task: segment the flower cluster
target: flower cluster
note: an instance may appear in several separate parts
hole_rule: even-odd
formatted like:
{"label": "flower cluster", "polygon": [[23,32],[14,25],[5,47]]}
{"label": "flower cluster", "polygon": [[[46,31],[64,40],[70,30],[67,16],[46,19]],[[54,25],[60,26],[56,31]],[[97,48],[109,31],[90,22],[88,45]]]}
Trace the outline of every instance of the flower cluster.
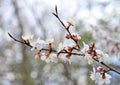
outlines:
{"label": "flower cluster", "polygon": [[81,51],[86,55],[84,56],[86,61],[87,61],[88,64],[93,64],[94,60],[96,60],[100,62],[104,62],[105,59],[109,57],[108,54],[100,50],[95,48],[95,44],[92,44],[88,45],[83,42],[83,47]]}
{"label": "flower cluster", "polygon": [[[33,35],[29,35],[31,34],[22,36],[22,38],[25,44],[29,45],[31,46],[31,50],[35,50],[36,49],[38,50],[35,56],[35,60],[36,59],[42,58],[40,59],[48,63],[50,62],[54,62],[57,63],[58,61],[62,61],[66,62],[71,63],[71,62],[70,58],[74,49],[77,48],[75,44],[75,42],[71,41],[70,38],[68,38],[65,40],[63,41],[65,42],[61,42],[58,44],[58,48],[55,50],[53,50],[53,46],[52,48],[54,41],[54,39],[52,38],[48,38],[45,40],[41,40],[39,37],[37,40],[33,40]],[[77,40],[75,41],[80,40],[80,36],[78,34],[72,33],[74,34],[71,34],[73,39]],[[68,36],[67,34],[66,36]]]}

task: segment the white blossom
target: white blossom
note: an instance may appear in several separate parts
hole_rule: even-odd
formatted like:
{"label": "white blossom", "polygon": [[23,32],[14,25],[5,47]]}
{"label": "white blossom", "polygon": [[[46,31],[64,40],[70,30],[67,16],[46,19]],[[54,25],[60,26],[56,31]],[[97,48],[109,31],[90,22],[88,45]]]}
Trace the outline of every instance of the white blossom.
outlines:
{"label": "white blossom", "polygon": [[87,53],[88,48],[89,50],[89,45],[87,45],[84,41],[83,43],[83,48],[80,50],[84,53]]}
{"label": "white blossom", "polygon": [[56,54],[52,53],[48,56],[45,55],[45,53],[42,53],[41,60],[45,61],[47,63],[53,62],[56,63],[58,62],[58,59]]}
{"label": "white blossom", "polygon": [[34,41],[32,40],[30,43],[30,44],[32,47],[31,51],[32,50],[38,49],[39,50],[45,47],[50,43],[53,43],[54,41],[54,39],[52,38],[47,38],[46,41],[39,38],[38,39]]}
{"label": "white blossom", "polygon": [[92,73],[91,71],[90,78],[96,82],[98,81],[100,74],[97,72],[96,71],[94,67],[93,66],[93,71]]}
{"label": "white blossom", "polygon": [[80,37],[78,33],[73,33],[72,35],[76,36],[77,40],[80,40],[81,39],[81,35]]}
{"label": "white blossom", "polygon": [[64,46],[63,48],[63,43],[61,41],[58,45],[57,52],[61,52],[59,51],[63,50]]}
{"label": "white blossom", "polygon": [[106,73],[104,74],[105,76],[105,78],[102,78],[102,75],[99,76],[98,84],[101,85],[106,84],[110,84],[111,80],[110,82],[111,77],[112,79],[111,75],[110,75]]}
{"label": "white blossom", "polygon": [[47,43],[43,40],[42,41],[39,37],[37,40],[38,41],[34,41],[30,43],[32,47],[31,51],[32,50],[38,49],[39,50],[46,46]]}
{"label": "white blossom", "polygon": [[84,58],[88,64],[92,64],[94,61],[91,55],[86,52],[89,50],[89,46],[83,42],[83,48],[80,50],[85,54]]}
{"label": "white blossom", "polygon": [[105,59],[109,58],[108,54],[100,50],[96,49],[97,55],[97,59],[98,57],[99,62],[104,62],[105,60]]}
{"label": "white blossom", "polygon": [[85,57],[86,62],[89,64],[93,64],[94,60],[91,55],[90,55],[86,53],[84,57]]}
{"label": "white blossom", "polygon": [[60,42],[58,45],[57,52],[59,52],[64,49],[68,50],[68,47],[74,47],[75,45],[73,41],[71,40],[66,39],[66,40],[63,41],[65,42]]}
{"label": "white blossom", "polygon": [[64,47],[68,47],[68,46],[72,47],[76,45],[75,44],[72,40],[65,39],[67,40],[64,40],[63,45]]}
{"label": "white blossom", "polygon": [[31,34],[25,34],[27,35],[22,35],[22,39],[25,40],[32,40],[33,39],[33,35]]}
{"label": "white blossom", "polygon": [[96,81],[94,82],[99,84],[97,85],[110,84],[110,79],[112,78],[111,75],[110,75],[106,73],[100,72],[96,72],[95,68],[93,68],[93,72],[91,72],[90,77],[93,81]]}
{"label": "white blossom", "polygon": [[68,49],[68,47],[74,47],[75,45],[75,43],[71,40],[66,39],[65,41],[64,39],[63,46],[67,51]]}

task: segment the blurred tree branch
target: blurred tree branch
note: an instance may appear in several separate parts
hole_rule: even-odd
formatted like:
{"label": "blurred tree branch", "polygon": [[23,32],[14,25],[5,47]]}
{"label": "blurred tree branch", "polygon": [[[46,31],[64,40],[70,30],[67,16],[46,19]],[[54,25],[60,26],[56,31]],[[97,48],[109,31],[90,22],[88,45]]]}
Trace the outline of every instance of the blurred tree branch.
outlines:
{"label": "blurred tree branch", "polygon": [[[28,73],[29,67],[25,67],[29,65],[26,64],[29,64],[28,61],[30,59],[26,59],[29,57],[25,56],[26,54],[25,47],[23,46],[21,46],[22,54],[23,58],[22,62],[20,66],[20,70],[22,77],[22,85],[32,85],[32,83],[34,82],[30,81],[30,77],[28,76],[31,74]],[[12,4],[13,4],[15,10],[15,14],[17,18],[18,22],[18,26],[20,30],[21,28],[21,31],[19,35],[22,36],[24,27],[24,25],[22,21],[22,18],[20,14],[20,9],[18,5],[19,3],[20,2],[16,0],[12,0]],[[9,33],[9,37],[10,35],[12,39],[13,38],[15,41],[25,44],[25,43],[18,40],[12,37]]]}

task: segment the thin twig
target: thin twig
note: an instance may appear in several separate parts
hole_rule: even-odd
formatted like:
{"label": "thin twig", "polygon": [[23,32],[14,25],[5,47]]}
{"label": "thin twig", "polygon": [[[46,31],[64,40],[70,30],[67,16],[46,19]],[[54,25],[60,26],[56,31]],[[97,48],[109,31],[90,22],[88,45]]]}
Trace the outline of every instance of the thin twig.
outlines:
{"label": "thin twig", "polygon": [[55,9],[55,13],[52,13],[59,21],[69,34],[71,37],[71,38],[76,44],[79,50],[80,50],[80,45],[79,47],[78,41],[74,40],[74,38],[72,36],[71,32],[70,32],[68,27],[67,29],[67,27],[60,18],[58,14],[57,7],[56,5]]}
{"label": "thin twig", "polygon": [[[57,8],[56,6],[55,8],[55,12],[57,12],[52,14],[60,21],[60,22],[67,31],[71,37],[71,39],[75,42],[78,47],[79,51],[80,49],[80,45],[79,47],[78,41],[74,40],[72,36],[72,35],[69,30],[65,25],[58,15]],[[113,71],[119,74],[120,74],[120,72],[119,72],[107,65],[103,62],[99,62],[97,59],[93,59],[96,61],[108,68],[109,68],[110,71]],[[84,55],[83,54],[83,56],[84,56]]]}
{"label": "thin twig", "polygon": [[[26,42],[23,42],[15,38],[9,33],[8,34],[13,40],[22,44],[24,44],[32,48],[33,46],[30,45],[25,43]],[[41,49],[39,50],[41,51],[50,51],[50,49],[43,48]],[[84,56],[84,54],[72,53],[70,54],[75,55]],[[60,53],[66,54],[65,53],[67,54],[68,52],[67,51],[63,52],[61,51]],[[57,51],[52,49],[51,52],[57,52]]]}
{"label": "thin twig", "polygon": [[29,44],[26,44],[26,43],[19,40],[15,38],[9,33],[8,34],[13,40],[18,42],[22,44],[24,44],[32,48],[33,47]]}
{"label": "thin twig", "polygon": [[113,68],[112,68],[103,62],[98,62],[100,61],[94,58],[93,59],[102,65],[108,68],[109,70],[107,71],[112,71],[117,73],[120,74],[120,72],[116,70]]}

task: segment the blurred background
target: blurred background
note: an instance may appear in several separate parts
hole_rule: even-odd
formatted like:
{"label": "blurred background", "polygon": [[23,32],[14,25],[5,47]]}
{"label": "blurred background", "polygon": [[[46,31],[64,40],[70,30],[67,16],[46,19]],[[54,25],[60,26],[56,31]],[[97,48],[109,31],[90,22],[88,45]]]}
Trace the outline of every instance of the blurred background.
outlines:
{"label": "blurred background", "polygon": [[[56,63],[58,64],[52,63],[47,64],[43,61],[34,59],[35,51],[31,51],[29,47],[23,45],[17,42],[16,42],[9,37],[7,33],[11,33],[14,37],[20,40],[22,35],[28,33],[26,34],[30,33],[34,34],[34,37],[37,38],[45,39],[50,36],[54,36],[56,43],[60,41],[61,41],[64,36],[65,32],[66,33],[62,26],[52,13],[54,10],[55,5],[57,5],[59,14],[64,23],[67,24],[66,22],[69,21],[73,23],[74,27],[71,28],[71,32],[75,32],[79,34],[82,38],[80,42],[80,46],[81,45],[83,40],[86,43],[96,42],[96,47],[108,53],[110,58],[106,60],[106,62],[109,66],[113,67],[117,70],[120,71],[120,0],[0,0],[0,85],[96,85],[89,77],[90,73],[92,70],[92,66],[88,65],[82,58],[75,58],[72,60],[72,64]],[[120,85],[120,75],[117,74],[113,72],[109,72],[112,76],[111,83],[110,85]]]}

